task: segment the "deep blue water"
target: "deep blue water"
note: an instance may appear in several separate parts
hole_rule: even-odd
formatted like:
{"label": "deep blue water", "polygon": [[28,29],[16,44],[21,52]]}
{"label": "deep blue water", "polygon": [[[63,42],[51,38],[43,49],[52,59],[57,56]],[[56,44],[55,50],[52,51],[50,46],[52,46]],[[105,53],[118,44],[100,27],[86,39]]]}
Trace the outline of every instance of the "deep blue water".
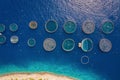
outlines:
{"label": "deep blue water", "polygon": [[[69,76],[75,77],[84,80],[120,80],[120,47],[120,42],[119,44],[120,38],[120,1],[118,0],[58,0],[5,0],[0,0],[0,23],[4,24],[6,26],[6,30],[3,34],[7,37],[7,41],[4,45],[0,45],[0,73],[2,74],[12,72],[38,72],[45,71],[52,72]],[[82,24],[86,19],[91,19],[95,22],[96,26],[95,32],[91,35],[87,35],[83,33],[81,28]],[[94,46],[93,50],[87,53],[85,53],[80,49],[78,47],[78,42],[85,38],[90,38],[94,41]],[[112,50],[108,53],[102,53],[99,49],[98,43],[101,38],[105,38],[110,39],[113,45]],[[108,19],[109,19],[113,21],[115,28],[113,33],[108,35],[105,35],[100,29],[102,21]],[[76,22],[77,26],[77,31],[73,34],[69,35],[64,32],[62,28],[63,25],[66,20],[72,20]],[[57,45],[56,49],[52,52],[45,52],[42,46],[45,38],[53,38],[57,41]],[[44,26],[45,26],[45,22],[50,19],[53,19],[57,21],[59,26],[58,30],[54,34],[50,34],[46,32]],[[61,47],[62,41],[67,38],[71,38],[75,40],[76,44],[75,49],[71,52],[67,52],[63,51]],[[32,37],[35,38],[37,42],[36,46],[33,48],[29,48],[27,45],[27,39]],[[17,23],[19,27],[19,29],[17,32],[13,33],[9,31],[9,25],[12,23]],[[38,29],[34,30],[30,30],[28,25],[31,20],[34,20],[38,22]],[[10,40],[9,40],[12,35],[18,35],[20,39],[19,43],[14,45],[10,43]],[[83,55],[85,55],[89,56],[90,60],[89,64],[85,65],[81,64],[80,60]]]}

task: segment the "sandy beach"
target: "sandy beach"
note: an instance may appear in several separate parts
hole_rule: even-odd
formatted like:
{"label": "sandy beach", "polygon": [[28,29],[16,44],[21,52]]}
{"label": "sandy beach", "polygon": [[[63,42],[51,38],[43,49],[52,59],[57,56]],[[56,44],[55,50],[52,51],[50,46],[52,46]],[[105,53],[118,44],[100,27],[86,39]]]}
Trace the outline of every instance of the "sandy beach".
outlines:
{"label": "sandy beach", "polygon": [[58,75],[51,73],[43,72],[45,73],[13,73],[0,76],[0,80],[75,80],[75,79],[68,77],[60,75]]}

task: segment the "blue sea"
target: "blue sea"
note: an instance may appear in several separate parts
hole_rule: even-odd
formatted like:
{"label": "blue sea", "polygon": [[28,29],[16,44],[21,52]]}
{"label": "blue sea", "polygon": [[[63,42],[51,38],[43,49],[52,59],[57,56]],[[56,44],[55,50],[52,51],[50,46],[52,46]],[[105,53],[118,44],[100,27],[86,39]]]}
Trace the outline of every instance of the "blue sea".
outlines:
{"label": "blue sea", "polygon": [[[120,25],[120,0],[0,0],[0,24],[5,24],[6,28],[5,32],[3,33],[7,38],[6,43],[2,45],[0,45],[0,73],[1,75],[6,74],[17,72],[49,72],[76,78],[79,80],[120,80]],[[86,19],[92,19],[95,23],[96,27],[94,33],[90,35],[86,35],[82,30],[81,28],[83,23]],[[92,39],[94,44],[93,49],[93,50],[87,53],[83,52],[78,46],[79,42],[85,38],[90,38]],[[104,53],[100,51],[99,46],[99,42],[101,38],[106,38],[110,40],[112,43],[112,50],[108,53]],[[101,30],[101,25],[102,21],[106,20],[110,19],[114,24],[114,30],[111,34],[105,35]],[[67,20],[71,20],[76,22],[77,26],[77,29],[75,33],[71,34],[66,34],[63,29],[63,25]],[[58,24],[58,29],[55,33],[51,34],[46,32],[45,29],[45,22],[51,19],[55,19]],[[56,45],[57,43],[55,50],[51,52],[46,52],[43,48],[43,41],[47,38],[52,38],[56,40]],[[65,52],[62,48],[61,46],[64,39],[66,39],[67,38],[71,38],[75,40],[75,47],[73,51],[69,52]],[[9,26],[11,23],[15,23],[19,26],[19,30],[18,31],[14,33],[9,30]],[[36,40],[36,46],[32,48],[27,45],[27,40],[30,38],[35,38]],[[33,20],[38,23],[38,28],[35,30],[31,30],[29,27],[29,22]],[[15,44],[11,44],[10,41],[10,37],[14,35],[17,35],[19,38],[19,43]],[[83,56],[88,56],[89,58],[89,63],[87,64],[82,64],[81,61],[81,57]]]}

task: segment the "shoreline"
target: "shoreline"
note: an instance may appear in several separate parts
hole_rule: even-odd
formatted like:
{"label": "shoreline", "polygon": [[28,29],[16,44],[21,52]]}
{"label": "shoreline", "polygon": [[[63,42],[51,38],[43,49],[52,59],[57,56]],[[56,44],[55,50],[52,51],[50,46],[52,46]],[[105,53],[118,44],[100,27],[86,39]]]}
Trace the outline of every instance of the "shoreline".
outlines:
{"label": "shoreline", "polygon": [[34,73],[26,72],[22,72],[18,73],[20,72],[14,72],[16,73],[11,73],[0,75],[0,80],[77,80],[74,78],[66,76],[53,73],[47,72],[32,72]]}

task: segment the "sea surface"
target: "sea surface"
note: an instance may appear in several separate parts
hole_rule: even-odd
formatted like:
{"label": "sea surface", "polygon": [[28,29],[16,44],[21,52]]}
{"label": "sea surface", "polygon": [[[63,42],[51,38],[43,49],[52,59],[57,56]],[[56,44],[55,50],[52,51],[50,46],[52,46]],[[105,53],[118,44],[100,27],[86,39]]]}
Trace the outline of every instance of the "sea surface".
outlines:
{"label": "sea surface", "polygon": [[[62,75],[78,78],[76,79],[80,80],[120,80],[120,0],[0,0],[0,23],[5,25],[7,30],[3,33],[7,38],[6,44],[0,45],[0,73],[1,75],[6,74],[17,72],[49,72]],[[87,35],[83,32],[81,28],[83,23],[86,19],[92,19],[95,23],[96,26],[95,31],[93,34]],[[90,38],[92,39],[94,44],[93,49],[93,50],[87,53],[83,52],[78,46],[79,42],[85,38]],[[98,45],[101,38],[106,38],[110,40],[112,43],[112,49],[110,52],[106,53],[101,52]],[[50,52],[46,52],[43,48],[43,41],[47,38],[52,38],[56,40],[57,45],[54,51]],[[112,21],[114,24],[114,30],[111,34],[105,35],[101,30],[101,25],[104,20],[108,20],[108,19]],[[58,29],[55,33],[51,34],[46,32],[45,29],[45,22],[51,19],[55,19],[58,24]],[[69,20],[75,21],[77,25],[77,29],[75,33],[71,34],[67,34],[64,32],[63,27],[64,23]],[[61,46],[64,39],[66,39],[67,38],[71,38],[75,40],[75,47],[73,51],[69,52],[65,52],[62,48]],[[14,33],[9,30],[9,26],[11,23],[15,23],[19,26],[19,30],[18,31]],[[36,46],[32,48],[30,48],[27,44],[27,40],[30,38],[35,38],[36,40]],[[31,30],[29,27],[29,22],[33,20],[38,22],[38,28],[35,30]],[[17,35],[19,38],[19,43],[15,44],[11,44],[10,41],[10,37],[14,35]],[[89,63],[87,64],[82,64],[81,61],[81,57],[83,56],[88,56],[89,58]]]}

